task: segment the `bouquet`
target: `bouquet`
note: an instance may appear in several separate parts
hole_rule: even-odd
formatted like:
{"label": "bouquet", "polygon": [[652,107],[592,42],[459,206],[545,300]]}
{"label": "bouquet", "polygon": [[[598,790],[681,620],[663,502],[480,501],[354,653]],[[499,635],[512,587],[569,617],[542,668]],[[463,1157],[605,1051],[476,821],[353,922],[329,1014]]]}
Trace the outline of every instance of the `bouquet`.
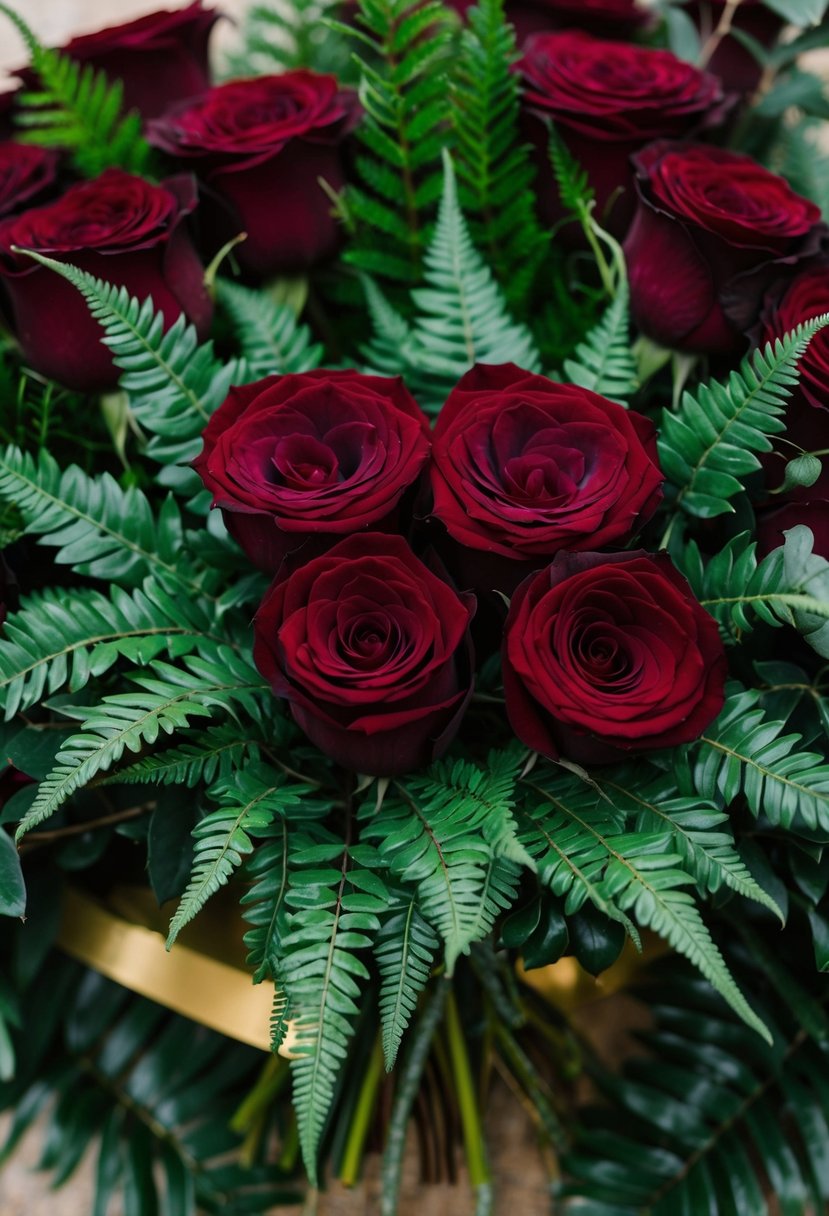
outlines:
{"label": "bouquet", "polygon": [[[829,889],[829,504],[826,459],[829,368],[829,161],[819,146],[826,91],[803,55],[829,44],[823,0],[715,0],[642,8],[628,0],[307,0],[251,7],[222,76],[210,76],[207,42],[219,14],[196,2],[48,49],[4,2],[31,55],[3,100],[0,151],[0,495],[3,561],[0,697],[4,709],[0,855],[0,1099],[15,1112],[6,1153],[48,1103],[44,1164],[61,1183],[97,1144],[97,1214],[121,1187],[130,1212],[262,1212],[336,1176],[354,1184],[370,1148],[382,1151],[382,1213],[397,1212],[406,1128],[416,1122],[427,1175],[462,1145],[477,1213],[494,1203],[482,1113],[496,1072],[529,1110],[549,1165],[554,1210],[603,1216],[822,1211],[827,1201]],[[133,993],[59,951],[62,890],[104,906],[117,890],[147,887],[169,923],[168,949],[206,908],[214,931],[241,915],[252,983],[272,984],[271,1058]],[[643,1008],[643,1050],[612,1067],[542,991],[560,959],[594,976],[646,949],[634,990]]]}

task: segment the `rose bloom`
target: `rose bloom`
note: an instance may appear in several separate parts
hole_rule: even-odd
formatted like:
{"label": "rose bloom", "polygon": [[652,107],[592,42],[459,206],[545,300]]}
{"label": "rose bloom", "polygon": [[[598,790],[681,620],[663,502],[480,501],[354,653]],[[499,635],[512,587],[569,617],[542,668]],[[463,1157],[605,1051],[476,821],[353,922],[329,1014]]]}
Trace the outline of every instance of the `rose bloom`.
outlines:
{"label": "rose bloom", "polygon": [[503,651],[503,672],[507,714],[517,736],[525,745],[555,760],[560,754],[582,764],[602,763],[622,758],[625,753],[675,746],[696,739],[721,710],[727,664],[716,621],[704,611],[667,555],[635,551],[612,554],[559,554],[549,567],[525,580],[514,595],[506,624]]}
{"label": "rose bloom", "polygon": [[524,86],[523,106],[525,131],[536,147],[539,172],[539,205],[545,222],[555,223],[564,215],[548,153],[549,119],[583,169],[596,193],[597,216],[617,233],[624,233],[636,205],[630,155],[658,136],[681,136],[719,121],[724,113],[724,95],[719,79],[679,59],[670,51],[599,40],[581,32],[537,34],[526,41],[523,57],[516,66]]}
{"label": "rose bloom", "polygon": [[[729,34],[718,43],[707,65],[709,69],[721,78],[726,88],[741,93],[751,92],[759,83],[762,72],[762,66],[747,47],[733,34]],[[785,26],[785,21],[770,9],[760,0],[743,0],[731,16],[731,29],[745,33],[765,47],[770,49]],[[726,7],[726,0],[696,0],[683,6],[699,31],[703,45],[713,35]]]}
{"label": "rose bloom", "polygon": [[509,593],[530,569],[543,565],[558,549],[581,550],[623,543],[649,519],[661,498],[662,475],[657,464],[655,431],[649,420],[588,390],[572,385],[563,385],[507,364],[499,366],[477,365],[460,380],[441,411],[434,430],[431,475],[434,500],[433,512],[458,544],[477,553],[467,555],[463,566],[470,571],[470,583],[478,588],[495,587]]}
{"label": "rose bloom", "polygon": [[27,362],[39,373],[80,391],[104,390],[116,386],[119,372],[101,339],[102,329],[75,288],[49,269],[41,266],[11,247],[35,251],[82,269],[143,299],[150,296],[170,326],[183,311],[203,337],[210,326],[211,304],[203,282],[203,269],[182,223],[196,205],[194,180],[184,174],[156,186],[118,169],[109,169],[96,180],[76,184],[57,200],[0,223],[0,280],[8,296],[14,331]]}
{"label": "rose bloom", "polygon": [[456,734],[473,685],[468,629],[474,610],[474,599],[459,595],[412,553],[403,538],[377,533],[345,538],[324,554],[275,582],[255,616],[254,661],[277,695],[288,699],[295,722],[326,755],[350,770],[378,776],[399,775],[425,765],[442,754]]}
{"label": "rose bloom", "polygon": [[[62,50],[75,61],[104,72],[109,81],[121,80],[124,90],[125,109],[137,109],[145,119],[156,117],[177,102],[203,92],[210,84],[208,57],[209,35],[220,13],[204,8],[200,0],[196,0],[185,8],[152,12],[129,22],[73,38]],[[28,87],[34,85],[34,74],[27,68],[21,75]]]}
{"label": "rose bloom", "polygon": [[253,384],[231,389],[227,399],[212,417],[204,433],[204,448],[194,465],[223,515],[227,527],[256,565],[275,573],[286,555],[305,545],[316,554],[344,535],[367,529],[395,530],[399,500],[417,480],[429,456],[429,422],[400,379],[363,375],[353,370],[335,371],[318,370],[296,375],[274,375]]}
{"label": "rose bloom", "polygon": [[59,156],[55,150],[9,141],[0,142],[0,217],[7,216],[39,202],[56,188]]}
{"label": "rose bloom", "polygon": [[[811,265],[791,281],[782,295],[768,299],[761,320],[761,345],[784,336],[801,324],[829,311],[829,265],[824,262]],[[816,407],[829,407],[829,336],[824,328],[813,337],[798,363],[799,381],[797,392],[801,393],[809,404]],[[825,442],[820,447],[829,446],[829,432]]]}
{"label": "rose bloom", "polygon": [[766,285],[800,260],[816,252],[824,229],[817,206],[794,192],[786,181],[745,155],[704,145],[657,141],[632,158],[637,172],[639,197],[636,215],[625,244],[634,320],[644,334],[666,347],[698,353],[723,353],[740,349],[744,342],[741,332],[756,322]]}
{"label": "rose bloom", "polygon": [[205,187],[201,219],[209,240],[217,246],[241,231],[248,237],[234,252],[243,269],[257,277],[306,268],[333,254],[339,245],[339,233],[330,198],[318,182],[321,178],[336,192],[345,184],[341,143],[357,121],[359,108],[354,91],[340,89],[334,77],[299,69],[282,74],[227,82],[210,90],[200,98],[176,108],[149,126],[149,141],[180,161],[189,162]]}

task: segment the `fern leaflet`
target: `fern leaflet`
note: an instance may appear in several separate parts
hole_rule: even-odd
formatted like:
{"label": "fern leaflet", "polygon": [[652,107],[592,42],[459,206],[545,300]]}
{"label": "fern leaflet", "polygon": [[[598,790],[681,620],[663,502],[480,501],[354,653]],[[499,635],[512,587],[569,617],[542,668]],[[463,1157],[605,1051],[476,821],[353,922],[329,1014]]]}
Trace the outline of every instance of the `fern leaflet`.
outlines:
{"label": "fern leaflet", "polygon": [[266,293],[258,292],[221,278],[216,285],[217,297],[233,322],[251,380],[256,380],[275,373],[284,374],[303,372],[317,368],[322,361],[323,349],[321,345],[313,342],[309,327],[299,323],[293,309],[288,304],[279,302]]}

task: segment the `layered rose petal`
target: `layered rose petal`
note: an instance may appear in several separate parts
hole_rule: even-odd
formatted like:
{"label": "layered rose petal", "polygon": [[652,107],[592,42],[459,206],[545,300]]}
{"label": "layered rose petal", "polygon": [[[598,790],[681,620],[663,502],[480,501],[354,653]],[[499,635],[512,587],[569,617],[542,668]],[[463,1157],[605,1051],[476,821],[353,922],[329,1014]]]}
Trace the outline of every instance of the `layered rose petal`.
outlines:
{"label": "layered rose petal", "polygon": [[[829,311],[829,263],[821,262],[798,275],[791,282],[781,296],[776,292],[767,302],[761,320],[761,345],[782,337],[803,323]],[[819,408],[829,407],[829,337],[825,328],[814,336],[798,362],[799,378],[798,390],[810,405]]]}
{"label": "layered rose petal", "polygon": [[200,98],[173,109],[149,128],[149,141],[178,159],[190,162],[203,185],[202,221],[208,241],[217,246],[243,230],[247,237],[235,254],[242,268],[255,277],[306,268],[335,252],[340,239],[329,196],[319,183],[321,178],[336,192],[345,184],[341,144],[357,120],[360,111],[354,92],[340,89],[334,76],[299,70],[277,75],[231,81],[210,90]]}
{"label": "layered rose petal", "polygon": [[588,764],[615,760],[626,752],[673,746],[696,738],[722,708],[726,661],[716,623],[695,600],[688,585],[664,554],[651,555],[641,551],[615,554],[560,554],[548,568],[524,581],[513,596],[505,631],[503,669],[508,718],[520,740],[548,757],[564,756]]}
{"label": "layered rose petal", "polygon": [[[655,433],[649,420],[585,389],[557,383],[509,364],[495,367],[479,365],[463,377],[444,405],[434,429],[431,474],[435,514],[458,544],[506,559],[514,566],[515,582],[560,550],[584,550],[626,541],[652,514],[660,499],[662,477],[656,462]],[[482,561],[473,585],[511,591],[514,581],[493,581],[492,564]],[[467,560],[463,569],[474,570],[474,562]]]}
{"label": "layered rose petal", "polygon": [[637,171],[638,207],[625,244],[634,319],[644,334],[665,346],[691,352],[728,353],[745,344],[741,333],[756,321],[764,291],[772,280],[793,272],[799,262],[815,254],[825,233],[817,206],[795,193],[784,179],[768,171],[748,156],[705,145],[656,141],[632,158]]}
{"label": "layered rose petal", "polygon": [[0,218],[8,216],[36,203],[42,201],[43,197],[55,189],[59,159],[56,150],[9,141],[0,142]]}
{"label": "layered rose petal", "polygon": [[456,592],[413,554],[402,538],[372,532],[340,541],[326,553],[275,582],[255,617],[254,658],[276,694],[288,700],[295,720],[321,750],[346,768],[374,775],[396,775],[418,768],[442,754],[456,733],[473,684],[468,632],[475,601]]}
{"label": "layered rose petal", "polygon": [[203,337],[210,325],[212,306],[203,281],[203,269],[182,223],[196,205],[194,180],[186,174],[155,185],[118,169],[108,169],[100,178],[73,186],[60,199],[0,223],[0,277],[8,295],[14,331],[27,361],[40,373],[83,392],[114,388],[119,376],[110,353],[101,340],[101,327],[73,286],[13,248],[38,252],[86,271],[116,286],[122,286],[141,300],[151,297],[169,327],[183,312]]}
{"label": "layered rose petal", "polygon": [[394,528],[396,509],[404,492],[415,484],[430,454],[428,420],[399,379],[362,375],[354,371],[315,371],[296,375],[276,376],[232,390],[210,421],[204,435],[204,449],[194,464],[231,530],[252,560],[264,570],[276,571],[287,554],[314,540],[319,552],[338,537],[368,528]]}

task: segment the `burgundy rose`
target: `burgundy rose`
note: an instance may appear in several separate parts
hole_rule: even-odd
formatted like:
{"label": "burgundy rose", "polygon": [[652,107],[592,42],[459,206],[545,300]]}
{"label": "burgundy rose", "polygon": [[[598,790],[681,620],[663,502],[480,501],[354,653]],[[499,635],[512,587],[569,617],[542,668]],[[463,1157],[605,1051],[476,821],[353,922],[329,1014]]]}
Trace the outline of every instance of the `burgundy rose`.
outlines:
{"label": "burgundy rose", "polygon": [[623,543],[649,519],[660,500],[662,476],[657,464],[654,427],[647,419],[581,387],[557,383],[509,364],[498,366],[476,366],[461,379],[442,409],[435,426],[431,472],[435,513],[459,545],[499,557],[501,570],[479,560],[476,587],[496,586],[509,593],[530,569],[545,564],[557,550],[582,550]]}
{"label": "burgundy rose", "polygon": [[[781,297],[768,300],[761,321],[761,345],[784,336],[801,324],[829,311],[829,264],[819,263],[805,270],[792,280]],[[824,328],[812,338],[798,365],[800,376],[798,389],[812,407],[829,407],[829,336]],[[820,446],[829,446],[829,434],[826,442]]]}
{"label": "burgundy rose", "polygon": [[524,581],[514,595],[507,621],[503,651],[503,670],[507,715],[517,736],[529,747],[553,759],[562,754],[581,764],[601,763],[621,758],[625,753],[674,746],[696,739],[721,710],[727,662],[716,624],[695,599],[688,584],[665,555],[636,551],[613,554],[559,554],[548,568]]}
{"label": "burgundy rose", "polygon": [[[709,69],[721,78],[727,89],[744,94],[753,90],[759,83],[763,67],[734,32],[718,41],[708,64]],[[774,44],[785,25],[784,20],[766,6],[763,0],[743,0],[730,16],[731,30],[746,34],[768,49]],[[699,31],[702,44],[706,44],[717,28],[726,7],[726,0],[694,0],[684,6]]]}
{"label": "burgundy rose", "polygon": [[[125,109],[136,109],[147,119],[161,115],[172,105],[203,92],[210,86],[208,44],[211,31],[220,14],[204,8],[200,0],[196,0],[185,8],[153,12],[128,22],[74,38],[62,49],[75,61],[103,72],[110,81],[121,80],[124,90]],[[28,68],[21,75],[27,85],[35,84],[34,74]]]}
{"label": "burgundy rose", "polygon": [[757,557],[761,558],[785,543],[785,531],[799,525],[805,525],[812,531],[814,538],[813,552],[829,561],[829,500],[814,499],[810,501],[801,501],[789,502],[777,508],[758,512],[757,519]]}
{"label": "burgundy rose", "polygon": [[59,157],[55,150],[9,141],[0,142],[0,217],[4,217],[42,200],[43,196],[55,188]]}
{"label": "burgundy rose", "polygon": [[756,321],[767,282],[817,250],[823,231],[817,206],[794,192],[786,181],[745,155],[700,144],[684,144],[658,140],[633,158],[638,177],[639,202],[635,218],[625,244],[634,319],[642,332],[662,345],[686,351],[708,353],[731,352],[744,344],[741,332]]}
{"label": "burgundy rose", "polygon": [[580,32],[536,34],[525,43],[523,57],[516,66],[524,85],[523,103],[525,130],[537,148],[540,206],[544,220],[554,224],[563,214],[548,153],[550,119],[573,155],[586,171],[597,198],[597,216],[617,233],[624,233],[636,208],[631,154],[659,136],[680,136],[720,120],[724,111],[724,97],[719,79],[674,56],[670,51],[599,40]]}
{"label": "burgundy rose", "polygon": [[288,553],[308,544],[318,553],[342,536],[367,529],[394,528],[397,505],[405,491],[416,482],[429,456],[429,422],[399,379],[362,375],[353,370],[337,371],[318,370],[296,375],[274,375],[255,383],[231,389],[228,398],[212,417],[204,433],[204,449],[194,463],[229,529],[255,564],[274,573]]}
{"label": "burgundy rose", "polygon": [[13,247],[35,251],[89,272],[110,283],[124,287],[141,299],[151,296],[169,326],[184,312],[203,336],[209,327],[212,307],[203,282],[203,269],[182,223],[196,205],[194,180],[186,175],[169,179],[157,186],[117,169],[110,169],[95,180],[76,184],[56,201],[0,223],[0,276],[9,298],[15,332],[27,361],[40,373],[81,391],[104,390],[117,384],[118,371],[101,339],[102,330],[76,289],[52,271],[13,251]]}
{"label": "burgundy rose", "polygon": [[296,722],[322,751],[347,769],[378,776],[400,775],[422,766],[444,752],[457,732],[472,686],[468,631],[475,601],[459,594],[418,559],[401,537],[370,533],[342,540],[329,551],[273,585],[255,617],[254,661],[277,695],[288,699]]}
{"label": "burgundy rose", "polygon": [[248,236],[234,254],[247,272],[258,277],[305,268],[334,253],[340,236],[329,196],[319,183],[322,178],[334,192],[344,185],[341,142],[357,121],[359,109],[354,92],[340,89],[334,76],[299,70],[276,75],[227,82],[150,124],[149,141],[180,160],[189,161],[205,187],[201,218],[210,240],[217,245],[243,230]]}

